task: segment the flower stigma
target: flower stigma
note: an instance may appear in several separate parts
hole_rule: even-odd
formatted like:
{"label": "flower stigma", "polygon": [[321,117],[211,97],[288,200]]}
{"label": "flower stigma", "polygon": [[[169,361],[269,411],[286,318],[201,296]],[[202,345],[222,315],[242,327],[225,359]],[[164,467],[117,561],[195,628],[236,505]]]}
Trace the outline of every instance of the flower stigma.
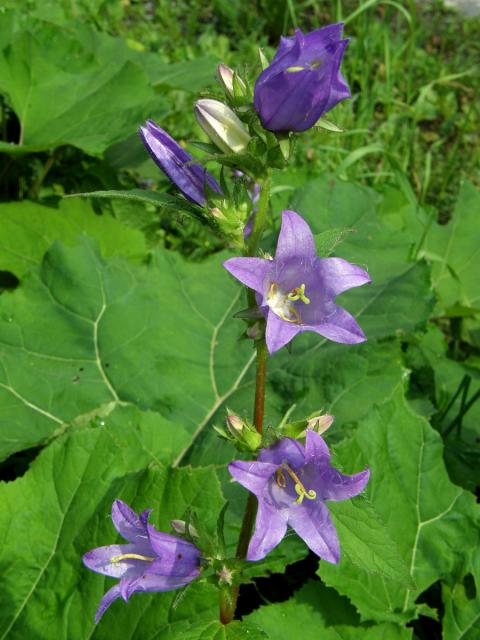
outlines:
{"label": "flower stigma", "polygon": [[267,304],[275,314],[285,321],[298,324],[302,323],[301,317],[293,303],[299,301],[307,305],[310,304],[310,300],[305,294],[305,284],[302,284],[298,287],[293,288],[289,293],[285,293],[276,283],[272,283],[267,297]]}
{"label": "flower stigma", "polygon": [[290,476],[294,483],[294,488],[298,496],[295,502],[298,504],[302,503],[304,498],[311,500],[315,500],[317,496],[316,492],[313,489],[307,490],[297,475],[288,464],[284,463],[276,472],[276,484],[281,488],[286,488],[286,479],[283,470]]}
{"label": "flower stigma", "polygon": [[126,559],[133,559],[140,560],[148,562],[154,561],[156,559],[153,557],[149,557],[134,553],[125,553],[127,554],[122,554],[115,556],[110,559],[110,563],[114,564],[122,561]]}

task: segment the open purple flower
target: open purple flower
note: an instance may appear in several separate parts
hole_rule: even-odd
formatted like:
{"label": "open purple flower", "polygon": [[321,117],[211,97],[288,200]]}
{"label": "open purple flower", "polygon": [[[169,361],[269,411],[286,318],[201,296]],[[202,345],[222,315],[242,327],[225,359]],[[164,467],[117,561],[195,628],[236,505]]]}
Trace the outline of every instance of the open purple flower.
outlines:
{"label": "open purple flower", "polygon": [[126,504],[120,500],[115,500],[112,506],[112,521],[118,532],[127,540],[129,544],[112,545],[96,548],[86,553],[82,558],[85,566],[95,572],[119,579],[119,583],[112,587],[101,600],[95,619],[96,624],[113,601],[121,597],[127,601],[134,592],[161,592],[173,590],[183,587],[199,576],[200,551],[192,544],[168,534],[157,531],[154,526],[148,524],[148,517],[151,510],[147,510],[138,515]]}
{"label": "open purple flower", "polygon": [[247,559],[251,561],[261,560],[282,540],[286,533],[288,525],[300,536],[311,550],[324,560],[337,564],[340,558],[339,539],[324,500],[342,501],[358,495],[365,487],[369,479],[369,469],[351,476],[344,475],[331,466],[328,447],[320,435],[309,429],[306,435],[305,448],[296,440],[285,438],[268,448],[261,450],[258,461],[235,461],[229,464],[229,471],[235,480],[257,496],[258,502],[255,530],[248,549]]}
{"label": "open purple flower", "polygon": [[303,131],[312,127],[321,116],[330,110],[339,102],[350,97],[350,92],[347,84],[340,71],[340,65],[349,39],[342,39],[343,23],[337,23],[305,34],[298,28],[293,37],[282,37],[280,45],[272,62],[260,75],[257,79],[254,92],[254,105],[264,127],[272,131]]}
{"label": "open purple flower", "polygon": [[154,161],[167,176],[189,200],[201,206],[205,206],[206,198],[206,184],[213,192],[222,193],[221,188],[211,174],[208,173],[204,167],[197,163],[193,163],[193,157],[187,152],[168,134],[153,121],[149,119],[145,125],[138,130],[143,143]]}
{"label": "open purple flower", "polygon": [[320,258],[316,255],[314,238],[308,225],[298,214],[292,211],[283,211],[282,224],[274,260],[251,257],[230,258],[223,265],[230,273],[244,284],[257,292],[257,299],[267,320],[266,339],[269,352],[273,353],[289,342],[296,334],[307,331],[313,331],[333,341],[348,344],[363,342],[366,338],[353,316],[334,302],[336,296],[349,289],[370,282],[369,274],[360,267],[340,258]]}

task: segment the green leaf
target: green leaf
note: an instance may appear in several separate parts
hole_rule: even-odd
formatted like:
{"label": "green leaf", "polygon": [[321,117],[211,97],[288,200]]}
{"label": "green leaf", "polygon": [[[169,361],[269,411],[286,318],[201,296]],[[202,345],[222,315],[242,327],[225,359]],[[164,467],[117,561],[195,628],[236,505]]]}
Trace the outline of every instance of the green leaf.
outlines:
{"label": "green leaf", "polygon": [[480,548],[477,546],[468,565],[468,570],[461,580],[451,587],[446,583],[442,583],[442,597],[445,609],[442,622],[444,640],[478,640],[479,636],[480,610]]}
{"label": "green leaf", "polygon": [[[466,404],[480,391],[480,373],[468,359],[463,362],[456,361],[447,357],[447,345],[444,334],[435,326],[431,325],[426,333],[409,348],[409,357],[420,358],[412,363],[418,367],[429,367],[434,384],[432,398],[438,408],[438,413],[435,417],[435,426],[441,433],[445,433],[445,461],[452,481],[473,492],[480,483],[480,448],[478,439],[480,435],[480,400],[475,401],[463,416],[461,422],[450,428],[457,417],[465,410],[462,406],[463,400]],[[463,399],[464,390],[468,393]],[[468,382],[468,389],[463,385]]]}
{"label": "green leaf", "polygon": [[182,638],[182,640],[268,640],[268,635],[255,624],[236,621],[224,626],[219,620],[210,619],[209,621],[201,622],[182,621],[181,623],[169,625],[152,636],[150,640],[169,640],[173,638]]}
{"label": "green leaf", "polygon": [[475,523],[478,517],[478,507],[473,496],[452,484],[445,469],[441,439],[426,420],[415,414],[406,403],[401,385],[392,398],[379,406],[365,419],[353,438],[338,448],[339,459],[344,460],[349,472],[355,470],[368,463],[371,469],[371,478],[366,492],[376,511],[386,524],[390,536],[396,543],[408,565],[410,574],[418,588],[410,589],[389,579],[368,574],[345,557],[337,567],[322,562],[318,573],[327,583],[349,598],[365,619],[399,622],[413,619],[419,613],[415,601],[419,594],[436,581],[454,575],[463,564],[470,551],[477,543],[478,534]]}
{"label": "green leaf", "polygon": [[272,640],[290,640],[297,637],[301,628],[302,640],[407,640],[412,637],[412,630],[401,627],[394,624],[386,623],[376,625],[361,623],[358,615],[347,599],[318,582],[310,581],[287,602],[264,606],[250,614],[246,619],[255,622],[264,629]]}
{"label": "green leaf", "polygon": [[328,175],[307,182],[296,190],[290,199],[290,207],[306,218],[314,233],[320,233],[333,228],[346,228],[352,230],[338,248],[337,255],[367,268],[374,284],[379,284],[399,276],[411,265],[413,248],[424,229],[425,223],[422,213],[400,192],[395,190],[387,191],[382,195],[370,188],[350,182],[344,182],[333,176]]}
{"label": "green leaf", "polygon": [[171,89],[183,90],[191,93],[195,93],[214,83],[216,70],[217,61],[214,57],[210,56],[199,57],[194,59],[167,64],[159,64],[157,58],[156,54],[150,54],[146,67],[152,84],[157,87],[167,87]]}
{"label": "green leaf", "polygon": [[397,546],[372,505],[365,499],[361,497],[343,502],[328,503],[339,537],[342,556],[346,561],[369,573],[385,577],[411,588],[415,588],[409,569]]}
{"label": "green leaf", "polygon": [[[133,407],[120,407],[92,426],[75,427],[44,450],[21,479],[0,485],[1,512],[0,517],[0,570],[2,574],[2,589],[0,595],[0,638],[18,639],[39,636],[70,640],[109,637],[134,638],[139,624],[148,638],[169,622],[169,608],[176,594],[136,595],[127,605],[121,600],[114,603],[99,626],[95,629],[93,618],[102,594],[115,582],[84,569],[81,563],[82,554],[94,547],[113,543],[119,539],[109,517],[112,501],[117,498],[123,499],[137,511],[153,507],[151,521],[161,530],[170,531],[170,519],[183,517],[188,507],[193,508],[204,525],[213,535],[217,515],[224,503],[214,469],[194,469],[169,470],[166,466],[184,444],[189,435],[181,425],[169,423],[157,414],[141,412]],[[173,621],[192,617],[193,612],[215,620],[217,603],[214,592],[205,585],[194,586],[193,593],[172,612]]]}
{"label": "green leaf", "polygon": [[79,415],[87,414],[104,404],[118,405],[127,402],[158,411],[170,419],[182,421],[195,438],[242,383],[254,359],[252,347],[246,342],[237,344],[238,325],[228,320],[235,310],[242,291],[221,267],[222,256],[216,256],[202,264],[190,264],[171,252],[158,251],[150,266],[136,266],[119,259],[104,262],[90,242],[84,240],[73,249],[56,243],[46,255],[40,269],[32,271],[22,287],[0,296],[0,406],[5,427],[0,434],[0,457],[39,444],[54,436]]}
{"label": "green leaf", "polygon": [[[121,140],[137,129],[139,124],[148,117],[163,115],[167,111],[151,86],[148,75],[134,59],[138,57],[122,40],[99,34],[85,24],[78,24],[67,29],[40,21],[31,20],[25,25],[13,30],[0,51],[0,90],[19,119],[20,135],[16,144],[1,142],[0,150],[12,154],[22,154],[71,144],[90,154],[100,154],[112,144]],[[5,29],[10,20],[8,12],[0,17],[0,30]]]}
{"label": "green leaf", "polygon": [[97,191],[85,193],[71,194],[66,198],[88,198],[111,199],[119,199],[134,202],[140,202],[143,204],[152,205],[158,208],[169,209],[175,211],[184,212],[196,218],[203,220],[202,212],[202,208],[192,204],[184,198],[175,196],[165,193],[139,189],[133,189],[129,190],[119,190]]}
{"label": "green leaf", "polygon": [[94,213],[88,203],[71,200],[64,200],[59,203],[58,210],[27,201],[4,203],[0,204],[0,223],[2,230],[0,238],[0,269],[12,272],[19,278],[23,277],[27,271],[40,262],[45,252],[55,239],[70,244],[76,240],[83,233],[99,241],[101,251],[105,256],[122,255],[128,258],[143,258],[146,253],[145,239],[140,232],[126,227],[107,214],[99,216]]}
{"label": "green leaf", "polygon": [[360,323],[368,339],[416,331],[429,317],[434,303],[431,291],[429,270],[425,264],[413,262],[414,248],[423,232],[425,221],[422,213],[401,191],[387,190],[382,196],[370,188],[352,183],[345,183],[331,176],[325,176],[310,181],[296,190],[291,198],[290,207],[306,218],[315,233],[326,234],[328,229],[349,229],[349,233],[335,249],[335,254],[367,269],[372,279],[372,284],[348,291],[338,298],[338,302],[356,316],[361,317]]}
{"label": "green leaf", "polygon": [[466,309],[471,309],[471,315],[477,315],[472,330],[478,331],[478,310],[480,306],[480,297],[478,285],[478,274],[480,270],[480,253],[478,249],[478,217],[480,210],[480,194],[473,184],[465,182],[462,186],[452,218],[447,225],[432,224],[429,229],[422,252],[422,255],[432,262],[432,284],[439,297],[438,310],[440,314],[453,315],[456,306],[459,310],[456,314],[459,318],[466,314]]}
{"label": "green leaf", "polygon": [[317,254],[321,257],[328,257],[334,252],[336,248],[348,235],[352,231],[349,229],[328,229],[321,233],[315,235],[315,241]]}
{"label": "green leaf", "polygon": [[314,126],[328,131],[338,133],[342,133],[344,130],[331,121],[327,119],[322,117],[316,122]]}

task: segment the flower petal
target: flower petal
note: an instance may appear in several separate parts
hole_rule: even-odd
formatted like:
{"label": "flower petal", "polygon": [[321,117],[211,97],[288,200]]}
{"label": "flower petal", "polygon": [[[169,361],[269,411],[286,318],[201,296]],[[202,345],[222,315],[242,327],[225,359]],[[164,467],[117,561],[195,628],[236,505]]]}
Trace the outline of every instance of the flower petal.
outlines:
{"label": "flower petal", "polygon": [[234,461],[228,465],[229,472],[234,479],[251,492],[258,496],[262,495],[265,487],[271,477],[277,470],[279,464],[271,464],[266,462],[256,461]]}
{"label": "flower petal", "polygon": [[284,260],[290,258],[294,258],[298,259],[303,257],[309,259],[315,257],[316,251],[314,238],[310,228],[306,221],[294,211],[286,210],[282,212],[282,222],[275,255],[275,260]]}
{"label": "flower petal", "polygon": [[370,477],[370,471],[367,469],[351,476],[345,475],[332,467],[321,470],[318,480],[318,485],[315,481],[316,486],[320,488],[322,498],[326,500],[340,501],[348,499],[358,495],[365,489]]}
{"label": "flower petal", "polygon": [[255,526],[255,530],[250,542],[248,549],[247,556],[247,561],[257,561],[263,559],[272,549],[278,545],[285,535],[287,528],[287,515],[285,510],[279,510],[260,499],[258,507]]}
{"label": "flower petal", "polygon": [[132,580],[125,584],[125,588],[122,595],[126,601],[136,592],[165,592],[178,589],[188,584],[198,577],[200,572],[198,570],[195,575],[191,574],[187,576],[180,577],[176,576],[157,575],[153,573],[148,572],[136,579]]}
{"label": "flower petal", "polygon": [[149,525],[149,537],[152,548],[158,556],[146,571],[150,572],[154,566],[156,574],[161,573],[165,575],[174,575],[181,576],[186,575],[197,569],[199,564],[200,552],[196,546],[186,541],[171,535],[158,531],[151,525]]}
{"label": "flower petal", "polygon": [[327,102],[323,108],[325,113],[332,109],[338,102],[351,97],[351,93],[348,84],[340,71],[340,67],[349,39],[345,39],[335,44],[335,51],[332,63],[332,72],[330,88],[330,94]]}
{"label": "flower petal", "polygon": [[277,466],[281,465],[283,462],[287,462],[291,467],[298,468],[304,464],[305,456],[305,449],[298,441],[290,438],[282,438],[281,440],[267,448],[260,451],[258,460],[264,463],[270,463]]}
{"label": "flower petal", "polygon": [[311,550],[324,560],[335,564],[339,562],[340,556],[340,546],[336,530],[327,507],[318,497],[315,501],[308,501],[304,500],[301,504],[295,504],[289,510],[288,519],[288,523],[292,528],[304,541]]}
{"label": "flower petal", "polygon": [[322,258],[316,260],[315,267],[316,273],[324,288],[334,296],[338,295],[351,288],[358,287],[371,282],[371,278],[366,270],[341,258]]}
{"label": "flower petal", "polygon": [[141,555],[147,557],[152,557],[153,550],[148,542],[146,544],[140,545],[136,544],[118,545],[111,545],[96,548],[84,554],[83,559],[84,565],[89,569],[98,573],[112,577],[119,578],[126,576],[136,576],[142,574],[145,568],[146,561],[133,558],[128,558],[115,562],[111,562],[112,558],[127,554],[132,554]]}
{"label": "flower petal", "polygon": [[330,457],[330,453],[328,447],[322,437],[317,433],[311,429],[307,429],[306,435],[305,458],[305,464],[312,463],[316,465],[321,465],[328,464]]}
{"label": "flower petal", "polygon": [[265,336],[268,350],[271,355],[287,344],[289,342],[301,331],[301,327],[297,324],[286,321],[276,315],[273,311],[269,309],[267,319],[267,324]]}
{"label": "flower petal", "polygon": [[243,284],[254,290],[263,296],[264,294],[265,282],[269,273],[272,268],[272,261],[260,258],[252,258],[240,257],[226,260],[223,264],[224,268]]}
{"label": "flower petal", "polygon": [[95,623],[97,624],[105,612],[112,603],[121,596],[120,590],[120,586],[117,584],[107,591],[103,597],[100,603],[95,616]]}
{"label": "flower petal", "polygon": [[320,52],[328,46],[340,40],[342,36],[344,25],[341,21],[340,23],[331,24],[313,31],[304,35],[304,46],[314,53],[312,55],[320,55]]}
{"label": "flower petal", "polygon": [[306,325],[302,326],[302,331],[313,331],[335,342],[346,344],[355,344],[363,342],[367,339],[365,335],[353,316],[348,312],[334,304],[334,312],[328,317],[328,321],[313,325]]}
{"label": "flower petal", "polygon": [[137,543],[139,537],[145,541],[147,534],[146,521],[151,509],[144,511],[140,516],[134,511],[123,501],[118,499],[113,502],[111,515],[113,523],[115,527],[122,537],[132,543]]}

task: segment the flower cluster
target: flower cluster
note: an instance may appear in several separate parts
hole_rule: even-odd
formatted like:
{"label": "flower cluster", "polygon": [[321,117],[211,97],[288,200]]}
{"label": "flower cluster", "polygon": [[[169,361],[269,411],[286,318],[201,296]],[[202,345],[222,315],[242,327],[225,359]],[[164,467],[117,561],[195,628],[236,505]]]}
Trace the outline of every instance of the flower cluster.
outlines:
{"label": "flower cluster", "polygon": [[[226,248],[242,246],[242,257],[231,257],[224,262],[225,269],[248,289],[249,308],[236,315],[248,324],[245,335],[254,341],[257,352],[257,370],[254,421],[228,411],[226,431],[216,427],[217,432],[240,451],[256,458],[250,461],[236,460],[227,465],[232,478],[257,497],[258,507],[253,535],[248,541],[255,512],[249,500],[238,548],[248,550],[234,558],[227,558],[223,538],[223,513],[219,516],[215,550],[202,530],[175,519],[171,524],[176,536],[161,532],[148,522],[151,509],[138,514],[119,499],[112,506],[112,523],[127,543],[102,546],[83,555],[85,567],[119,581],[106,592],[97,610],[96,623],[116,598],[127,600],[136,592],[163,592],[185,587],[207,570],[220,589],[221,621],[228,622],[232,619],[241,578],[237,577],[239,562],[261,560],[281,542],[289,526],[319,558],[335,564],[340,560],[340,543],[326,502],[345,500],[361,494],[370,479],[368,468],[348,477],[331,465],[329,448],[321,435],[332,425],[333,417],[325,413],[272,428],[263,433],[266,358],[288,344],[298,334],[311,331],[333,342],[354,345],[367,339],[354,317],[336,302],[337,295],[370,282],[368,271],[339,257],[317,257],[315,239],[307,221],[294,211],[286,210],[281,213],[281,227],[274,257],[258,252],[268,212],[268,187],[271,168],[281,166],[290,157],[289,138],[314,126],[325,113],[351,94],[339,69],[348,41],[342,38],[343,24],[335,24],[304,34],[298,28],[293,36],[282,38],[278,51],[253,83],[225,65],[219,65],[218,76],[227,104],[207,97],[197,101],[194,108],[196,120],[212,144],[198,143],[214,159],[223,165],[220,183],[163,129],[150,119],[139,129],[140,138],[155,162],[188,203],[188,207],[199,218],[211,219],[226,239]],[[186,203],[180,198],[174,200],[180,208]]]}

